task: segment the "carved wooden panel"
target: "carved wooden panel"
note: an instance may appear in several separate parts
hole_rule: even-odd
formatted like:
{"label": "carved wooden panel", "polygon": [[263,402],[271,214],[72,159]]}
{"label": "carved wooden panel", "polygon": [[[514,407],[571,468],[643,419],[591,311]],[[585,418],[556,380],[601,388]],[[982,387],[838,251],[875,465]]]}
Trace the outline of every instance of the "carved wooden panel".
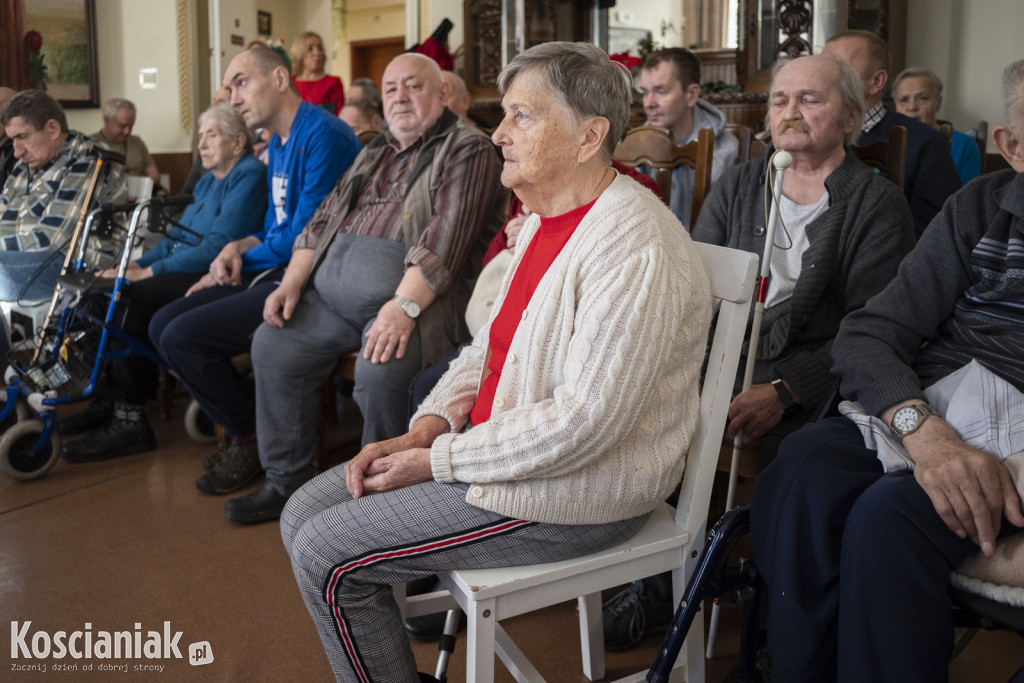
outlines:
{"label": "carved wooden panel", "polygon": [[776,4],[776,11],[779,23],[780,39],[777,55],[782,56],[794,57],[811,54],[813,50],[809,42],[804,36],[809,35],[812,26],[813,0],[779,0]]}

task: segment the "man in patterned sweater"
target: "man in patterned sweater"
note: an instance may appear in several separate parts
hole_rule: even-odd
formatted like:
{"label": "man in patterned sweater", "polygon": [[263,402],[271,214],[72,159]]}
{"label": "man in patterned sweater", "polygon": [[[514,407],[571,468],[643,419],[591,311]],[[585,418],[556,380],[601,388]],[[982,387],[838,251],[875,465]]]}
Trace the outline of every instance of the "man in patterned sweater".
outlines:
{"label": "man in patterned sweater", "polygon": [[[839,406],[846,416],[816,422],[783,441],[776,460],[758,477],[751,517],[754,556],[768,586],[768,637],[774,680],[905,681],[945,681],[953,642],[949,575],[974,553],[993,554],[998,539],[1022,532],[1024,390],[1024,66],[1024,59],[1006,68],[1003,81],[1007,125],[994,128],[994,142],[1013,169],[981,176],[948,200],[887,288],[844,320],[831,352],[842,395],[857,402]],[[984,427],[973,431],[968,426],[980,420]]]}
{"label": "man in patterned sweater", "polygon": [[[45,92],[22,91],[10,99],[0,114],[0,122],[13,142],[14,155],[17,160],[0,192],[0,300],[11,301],[19,298],[36,299],[49,297],[53,289],[62,259],[53,255],[54,251],[64,250],[87,200],[90,183],[99,154],[96,143],[81,133],[69,130],[65,114],[59,104]],[[122,203],[128,195],[120,173],[110,171],[117,165],[104,165],[91,203]]]}

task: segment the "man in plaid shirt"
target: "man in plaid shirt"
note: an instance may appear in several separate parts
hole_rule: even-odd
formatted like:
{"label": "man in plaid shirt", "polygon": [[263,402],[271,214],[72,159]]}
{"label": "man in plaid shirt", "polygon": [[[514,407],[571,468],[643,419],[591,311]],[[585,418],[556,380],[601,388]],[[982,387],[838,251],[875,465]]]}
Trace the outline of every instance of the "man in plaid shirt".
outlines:
{"label": "man in plaid shirt", "polygon": [[[0,193],[0,300],[35,299],[48,297],[53,289],[62,258],[52,253],[65,250],[88,196],[89,186],[99,154],[97,144],[81,133],[69,130],[65,114],[56,100],[41,91],[23,91],[11,98],[0,114],[0,121],[14,145],[15,164]],[[98,179],[91,203],[123,203],[127,197],[123,177],[106,166]]]}

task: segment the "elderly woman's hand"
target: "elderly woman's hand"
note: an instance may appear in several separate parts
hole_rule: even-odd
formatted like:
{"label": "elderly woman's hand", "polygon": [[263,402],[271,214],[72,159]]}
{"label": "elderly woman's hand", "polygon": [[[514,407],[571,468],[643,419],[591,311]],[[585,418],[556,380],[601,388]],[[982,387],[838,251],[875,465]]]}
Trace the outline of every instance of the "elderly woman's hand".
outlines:
{"label": "elderly woman's hand", "polygon": [[391,490],[433,479],[430,467],[430,447],[437,436],[450,431],[450,425],[445,419],[435,415],[427,415],[417,419],[408,433],[399,437],[367,445],[359,454],[345,465],[346,487],[352,496],[358,498],[365,492]]}

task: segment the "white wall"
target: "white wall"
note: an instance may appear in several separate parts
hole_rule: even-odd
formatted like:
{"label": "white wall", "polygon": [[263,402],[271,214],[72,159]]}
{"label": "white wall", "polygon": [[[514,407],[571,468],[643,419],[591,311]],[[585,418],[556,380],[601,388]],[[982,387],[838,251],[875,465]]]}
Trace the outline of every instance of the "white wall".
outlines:
{"label": "white wall", "polygon": [[[149,0],[142,2],[131,0],[96,0],[96,14],[100,94],[100,103],[112,97],[124,97],[134,102],[138,110],[135,132],[145,140],[152,153],[187,151],[191,148],[191,140],[179,123],[179,108],[176,26],[176,4],[174,0]],[[101,108],[89,109],[67,109],[69,126],[89,135],[102,127]],[[143,90],[139,84],[139,68],[157,68],[157,88]]]}
{"label": "white wall", "polygon": [[[1000,87],[1001,71],[1007,64],[1024,57],[1024,3],[1019,0],[908,0],[907,66],[922,65],[931,68],[944,82],[943,105],[938,117],[952,121],[958,130],[973,128],[979,119],[987,120],[991,128],[1003,121]],[[989,151],[995,152],[990,141]]]}

